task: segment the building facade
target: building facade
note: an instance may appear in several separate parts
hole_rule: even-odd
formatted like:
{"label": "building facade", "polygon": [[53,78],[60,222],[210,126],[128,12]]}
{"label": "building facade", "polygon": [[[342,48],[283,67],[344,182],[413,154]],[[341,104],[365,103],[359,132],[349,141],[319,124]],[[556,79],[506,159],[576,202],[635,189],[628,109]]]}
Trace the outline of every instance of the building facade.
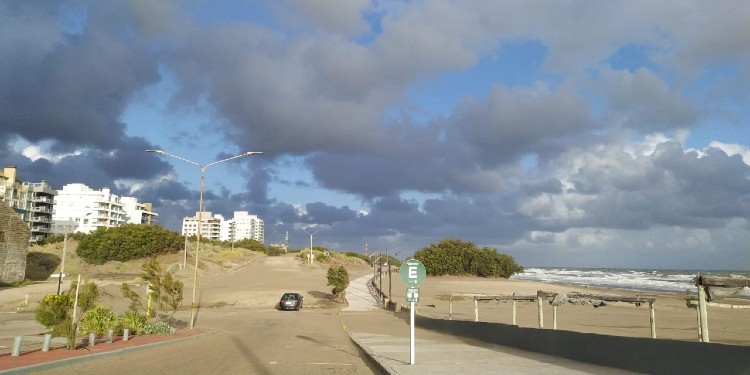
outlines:
{"label": "building facade", "polygon": [[135,197],[121,197],[121,202],[123,205],[127,218],[127,223],[136,224],[156,224],[157,220],[158,214],[153,211],[151,203],[139,203]]}
{"label": "building facade", "polygon": [[196,212],[195,217],[184,217],[182,225],[182,236],[197,236],[198,232],[198,216],[201,215],[201,237],[206,239],[215,240],[220,240],[221,226],[223,219],[220,215],[214,215],[210,212],[204,212]]}
{"label": "building facade", "polygon": [[76,232],[89,233],[101,227],[106,228],[117,227],[127,223],[127,215],[123,204],[118,196],[111,193],[110,189],[105,187],[100,190],[94,190],[83,184],[75,183],[65,185],[62,190],[58,190],[55,199],[55,212],[53,216],[54,220],[59,221],[69,220],[77,223]]}
{"label": "building facade", "polygon": [[249,214],[247,211],[235,211],[233,218],[223,221],[221,227],[220,239],[223,241],[238,241],[246,239],[252,239],[264,244],[264,221],[257,216]]}
{"label": "building facade", "polygon": [[[239,241],[245,239],[253,239],[262,243],[264,242],[264,221],[255,215],[251,215],[246,211],[235,211],[233,218],[226,220],[222,215],[209,212],[203,212],[201,218],[202,229],[201,236],[208,239],[226,241]],[[198,229],[198,213],[193,217],[184,217],[182,227],[182,234],[189,236],[196,236]]]}
{"label": "building facade", "polygon": [[0,174],[0,198],[4,201],[5,205],[14,209],[15,211],[28,226],[30,230],[29,242],[35,242],[44,239],[52,234],[52,224],[56,191],[44,180],[38,183],[23,182],[18,176],[16,166],[6,166]]}

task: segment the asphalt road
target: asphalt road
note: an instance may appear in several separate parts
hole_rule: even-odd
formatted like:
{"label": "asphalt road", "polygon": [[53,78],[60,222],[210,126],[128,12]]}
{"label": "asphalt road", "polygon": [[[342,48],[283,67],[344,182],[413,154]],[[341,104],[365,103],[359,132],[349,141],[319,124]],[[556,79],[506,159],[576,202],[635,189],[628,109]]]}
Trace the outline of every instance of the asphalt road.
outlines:
{"label": "asphalt road", "polygon": [[[327,297],[331,287],[325,285],[325,267],[305,267],[296,259],[289,257],[272,257],[234,270],[207,275],[199,280],[200,308],[197,315],[196,328],[218,330],[200,338],[172,343],[145,350],[116,355],[57,368],[39,374],[77,375],[84,374],[153,374],[157,375],[176,374],[369,374],[380,373],[379,369],[350,339],[343,328],[339,310],[347,305],[334,303]],[[305,296],[303,308],[299,311],[277,311],[273,306],[284,291],[298,291]],[[175,316],[184,322],[189,321],[190,309],[184,309]],[[185,291],[185,305],[189,306],[191,292],[189,283]]]}

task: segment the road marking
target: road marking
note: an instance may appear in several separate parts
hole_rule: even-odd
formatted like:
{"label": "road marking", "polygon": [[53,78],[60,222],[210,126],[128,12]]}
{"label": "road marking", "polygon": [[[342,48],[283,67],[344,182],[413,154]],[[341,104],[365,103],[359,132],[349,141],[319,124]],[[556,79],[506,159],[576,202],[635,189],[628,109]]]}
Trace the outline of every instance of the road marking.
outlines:
{"label": "road marking", "polygon": [[353,366],[353,364],[351,363],[328,362],[304,362],[300,363],[294,362],[284,362],[272,361],[268,363],[271,365],[286,365],[290,364],[295,365],[321,365],[325,366],[329,365],[344,366]]}

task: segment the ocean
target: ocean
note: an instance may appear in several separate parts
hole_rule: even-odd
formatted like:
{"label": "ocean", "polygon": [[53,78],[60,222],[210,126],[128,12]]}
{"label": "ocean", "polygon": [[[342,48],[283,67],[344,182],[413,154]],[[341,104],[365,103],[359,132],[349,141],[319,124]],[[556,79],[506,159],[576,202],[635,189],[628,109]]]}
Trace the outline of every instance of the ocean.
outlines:
{"label": "ocean", "polygon": [[[537,268],[528,268],[522,273],[513,275],[511,279],[563,284],[569,284],[596,287],[616,288],[637,291],[684,293],[687,289],[692,293],[696,293],[697,289],[693,280],[698,275],[729,277],[731,275],[750,277],[750,271],[710,271],[688,270],[666,270],[595,268],[552,268],[541,267]],[[745,288],[742,294],[743,297],[750,297],[750,288]]]}

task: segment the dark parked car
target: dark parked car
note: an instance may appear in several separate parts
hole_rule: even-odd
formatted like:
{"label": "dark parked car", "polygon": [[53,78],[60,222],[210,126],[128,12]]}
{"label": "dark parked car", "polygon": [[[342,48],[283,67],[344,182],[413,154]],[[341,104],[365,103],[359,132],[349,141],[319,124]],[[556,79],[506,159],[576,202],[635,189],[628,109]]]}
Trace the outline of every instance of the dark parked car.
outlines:
{"label": "dark parked car", "polygon": [[298,311],[302,307],[303,303],[303,297],[298,293],[287,292],[283,294],[280,300],[278,305],[278,309],[283,310],[294,310]]}

